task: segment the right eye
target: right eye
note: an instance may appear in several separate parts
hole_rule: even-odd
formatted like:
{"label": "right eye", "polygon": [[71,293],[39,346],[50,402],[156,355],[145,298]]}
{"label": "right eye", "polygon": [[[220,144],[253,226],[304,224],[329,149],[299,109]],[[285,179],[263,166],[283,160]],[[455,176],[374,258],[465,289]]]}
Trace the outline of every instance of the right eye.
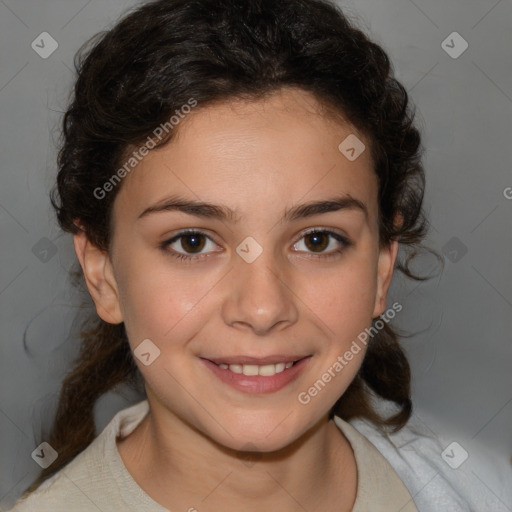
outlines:
{"label": "right eye", "polygon": [[174,257],[181,260],[193,260],[205,257],[210,252],[219,252],[214,250],[217,245],[211,238],[201,231],[193,230],[187,230],[179,233],[167,241],[163,242],[162,247],[165,251],[169,252]]}

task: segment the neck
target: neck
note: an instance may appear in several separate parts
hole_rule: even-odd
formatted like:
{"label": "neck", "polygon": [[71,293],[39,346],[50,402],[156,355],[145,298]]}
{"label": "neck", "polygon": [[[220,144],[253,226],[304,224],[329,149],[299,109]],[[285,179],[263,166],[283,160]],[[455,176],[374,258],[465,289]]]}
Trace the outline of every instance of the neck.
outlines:
{"label": "neck", "polygon": [[346,438],[333,422],[324,417],[302,436],[291,444],[278,451],[270,453],[239,452],[220,445],[189,426],[168,411],[151,411],[128,438],[118,441],[119,452],[128,470],[142,489],[156,501],[170,510],[181,510],[203,512],[222,510],[228,512],[241,510],[262,512],[260,510],[287,512],[302,510],[318,510],[322,507],[327,510],[350,510],[355,500],[357,484],[357,470],[352,450]]}

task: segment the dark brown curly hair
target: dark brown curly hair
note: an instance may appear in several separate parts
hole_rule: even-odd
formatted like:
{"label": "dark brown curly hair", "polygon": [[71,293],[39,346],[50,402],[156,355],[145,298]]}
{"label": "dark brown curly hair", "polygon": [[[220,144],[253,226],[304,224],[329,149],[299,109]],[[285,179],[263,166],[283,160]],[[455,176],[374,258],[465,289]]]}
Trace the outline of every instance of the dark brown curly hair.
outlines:
{"label": "dark brown curly hair", "polygon": [[[128,153],[152,136],[154,130],[194,97],[199,108],[236,98],[257,99],[286,87],[296,87],[309,92],[330,111],[341,113],[371,142],[371,153],[379,185],[379,233],[381,245],[399,239],[404,257],[396,266],[411,278],[407,263],[426,235],[426,221],[423,214],[424,172],[421,163],[421,141],[404,87],[395,79],[386,51],[373,42],[334,5],[324,0],[162,0],[146,3],[124,17],[112,29],[97,35],[78,52],[75,63],[78,75],[72,100],[63,120],[63,139],[58,159],[59,173],[51,198],[62,230],[76,234],[80,228],[98,248],[109,250],[112,205],[122,182],[99,201],[94,192],[112,178]],[[96,317],[94,327],[82,333],[81,353],[62,385],[57,411],[48,441],[60,456],[29,488],[29,492],[84,450],[95,437],[94,405],[103,394],[122,384],[137,385],[140,381],[123,324],[111,325]],[[366,418],[377,425],[400,429],[411,417],[410,368],[395,331],[388,323],[371,339],[361,370],[330,412],[346,420],[357,417]],[[395,402],[399,411],[384,419],[371,404],[373,395]],[[175,130],[159,143],[166,144]]]}

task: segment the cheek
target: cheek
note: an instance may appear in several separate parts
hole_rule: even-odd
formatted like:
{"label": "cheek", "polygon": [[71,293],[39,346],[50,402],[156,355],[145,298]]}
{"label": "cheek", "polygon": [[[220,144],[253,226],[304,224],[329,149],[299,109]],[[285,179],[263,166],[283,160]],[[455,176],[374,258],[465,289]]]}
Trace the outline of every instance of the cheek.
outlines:
{"label": "cheek", "polygon": [[146,338],[155,339],[164,328],[170,329],[183,315],[187,308],[186,301],[179,294],[180,287],[178,282],[173,282],[172,276],[166,275],[158,266],[149,265],[138,258],[127,258],[117,264],[117,273],[119,296],[124,321],[130,343],[136,345],[138,341]]}
{"label": "cheek", "polygon": [[376,289],[376,271],[374,262],[355,259],[338,269],[312,278],[311,276],[305,276],[301,285],[301,290],[297,294],[311,310],[330,330],[331,334],[336,335],[336,339],[346,340],[356,335],[371,323],[374,306]]}
{"label": "cheek", "polygon": [[147,337],[159,345],[171,339],[185,339],[191,337],[196,326],[201,324],[198,317],[204,315],[209,303],[208,292],[212,290],[222,276],[215,272],[201,274],[201,276],[195,276],[193,271],[181,272],[171,270],[148,256],[144,262],[141,257],[139,265],[137,259],[123,262],[120,266],[118,287],[125,326],[132,347]]}

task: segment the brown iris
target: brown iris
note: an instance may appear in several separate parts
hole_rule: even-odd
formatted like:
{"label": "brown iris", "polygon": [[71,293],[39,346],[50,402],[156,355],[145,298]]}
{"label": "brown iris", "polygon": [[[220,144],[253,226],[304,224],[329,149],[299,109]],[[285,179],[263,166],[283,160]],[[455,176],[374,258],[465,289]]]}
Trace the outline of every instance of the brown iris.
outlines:
{"label": "brown iris", "polygon": [[184,250],[191,253],[200,252],[204,248],[205,244],[205,239],[204,235],[196,233],[181,236],[181,245]]}
{"label": "brown iris", "polygon": [[318,252],[322,252],[328,246],[329,242],[329,235],[325,233],[319,232],[313,232],[305,235],[305,241],[306,245],[311,251]]}

